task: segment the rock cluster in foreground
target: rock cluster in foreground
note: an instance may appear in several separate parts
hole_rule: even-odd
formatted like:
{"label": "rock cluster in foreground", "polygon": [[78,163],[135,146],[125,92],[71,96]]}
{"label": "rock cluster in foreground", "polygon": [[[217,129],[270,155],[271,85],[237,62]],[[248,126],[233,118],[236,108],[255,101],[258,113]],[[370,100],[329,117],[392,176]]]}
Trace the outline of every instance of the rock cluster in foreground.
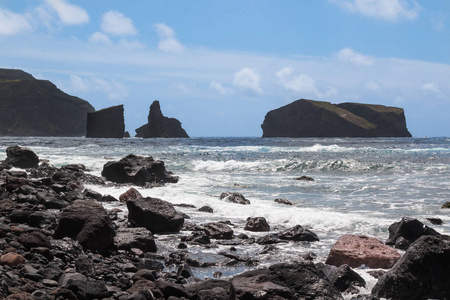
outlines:
{"label": "rock cluster in foreground", "polygon": [[185,131],[181,126],[181,122],[174,118],[169,118],[164,116],[161,111],[159,101],[155,100],[151,105],[148,117],[148,123],[142,126],[136,130],[136,137],[151,138],[156,138],[160,137],[169,138],[190,138]]}
{"label": "rock cluster in foreground", "polygon": [[301,99],[292,103],[267,113],[261,126],[263,130],[263,137],[411,137],[406,125],[404,110],[400,108],[366,104],[352,103],[332,104],[328,102]]}
{"label": "rock cluster in foreground", "polygon": [[[357,295],[352,300],[385,298],[400,299],[449,299],[450,238],[425,228],[416,220],[404,219],[390,227],[389,241],[407,240],[411,244],[400,243],[406,251],[402,258],[395,249],[368,238],[354,235],[342,237],[331,250],[329,259],[333,258],[333,251],[341,251],[339,260],[334,256],[332,265],[313,262],[315,255],[309,252],[294,261],[263,267],[257,265],[264,254],[279,255],[274,244],[285,243],[312,243],[320,239],[314,232],[299,225],[263,236],[259,240],[251,236],[254,232],[265,232],[271,228],[263,217],[249,218],[245,227],[247,234],[236,234],[233,229],[237,227],[228,221],[199,224],[185,222],[187,215],[177,211],[172,203],[159,199],[142,197],[138,191],[131,188],[119,198],[129,207],[129,217],[119,217],[117,208],[107,212],[99,202],[120,200],[84,188],[84,184],[105,185],[104,179],[86,173],[84,165],[76,164],[56,168],[45,162],[22,171],[12,170],[12,162],[35,159],[35,155],[21,156],[21,150],[32,151],[18,147],[10,147],[8,157],[9,162],[0,162],[0,299],[109,299],[120,300],[153,299],[339,299],[359,293],[359,288],[367,286],[365,282],[347,263],[349,258],[360,257],[353,267],[361,265],[370,266],[372,261],[389,256],[394,265],[382,275],[372,291],[373,295]],[[212,268],[222,266],[253,269],[228,278],[220,279],[220,272],[213,273],[216,279],[204,280],[196,278],[191,268]],[[215,261],[190,256],[190,248],[203,247],[210,252],[223,245],[230,246],[227,251],[219,251],[213,255],[224,258]],[[245,256],[245,248],[252,244],[265,246],[261,252]],[[357,245],[357,249],[341,245]],[[167,237],[162,233],[173,233]],[[195,209],[188,205],[180,206]],[[211,210],[203,209],[205,214]]]}

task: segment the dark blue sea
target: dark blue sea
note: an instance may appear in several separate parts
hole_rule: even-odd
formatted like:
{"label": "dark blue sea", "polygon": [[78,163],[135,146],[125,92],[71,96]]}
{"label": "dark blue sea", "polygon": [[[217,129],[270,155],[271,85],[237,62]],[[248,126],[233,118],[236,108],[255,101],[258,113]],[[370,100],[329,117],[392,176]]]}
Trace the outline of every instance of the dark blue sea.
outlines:
{"label": "dark blue sea", "polygon": [[[442,204],[450,200],[450,138],[373,138],[369,139],[349,138],[201,138],[179,139],[109,139],[18,137],[0,137],[0,161],[6,157],[5,148],[16,144],[29,147],[42,159],[48,160],[56,167],[71,163],[83,163],[91,174],[100,175],[103,166],[106,162],[119,159],[130,153],[152,157],[165,161],[166,168],[181,178],[178,183],[150,189],[137,188],[145,196],[157,197],[175,204],[190,204],[198,208],[207,205],[214,209],[213,214],[199,212],[193,208],[178,208],[191,217],[188,222],[203,223],[214,221],[231,221],[236,235],[241,233],[248,217],[265,217],[274,231],[296,225],[309,228],[319,236],[320,242],[277,245],[278,250],[265,255],[258,255],[264,246],[256,245],[238,248],[237,255],[257,257],[262,264],[299,259],[299,255],[311,251],[318,255],[318,261],[324,261],[330,249],[339,237],[347,233],[369,235],[384,241],[388,238],[388,226],[404,217],[414,217],[441,233],[450,234],[450,210],[441,209]],[[219,270],[229,276],[250,268],[246,266],[224,267],[195,270],[197,277],[212,277],[212,272]],[[219,195],[226,191],[240,192],[252,203],[246,206],[219,201]],[[204,260],[220,259],[215,255],[221,248],[229,250],[229,245],[218,245],[219,249],[191,248],[192,255]],[[181,241],[177,236],[159,236],[160,252],[169,251]],[[126,191],[127,187],[88,186],[93,189],[117,197]],[[432,225],[427,221],[429,217],[440,218],[445,222],[442,226]],[[274,202],[277,197],[293,201],[293,207]],[[126,206],[115,203],[104,205],[108,208],[120,208],[126,216]],[[298,181],[293,179],[304,175],[312,177],[315,181]],[[366,280],[373,283],[377,281],[366,274],[362,266],[360,272]],[[263,234],[250,233],[254,238]]]}

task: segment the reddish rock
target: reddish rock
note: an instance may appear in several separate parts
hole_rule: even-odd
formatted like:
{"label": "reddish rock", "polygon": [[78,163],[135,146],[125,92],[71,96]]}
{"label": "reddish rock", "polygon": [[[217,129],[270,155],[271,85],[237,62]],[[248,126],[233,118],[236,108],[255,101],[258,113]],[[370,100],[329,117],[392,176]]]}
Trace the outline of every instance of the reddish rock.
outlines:
{"label": "reddish rock", "polygon": [[119,196],[119,201],[121,202],[125,202],[131,199],[143,198],[141,194],[135,188],[131,188],[124,193]]}
{"label": "reddish rock", "polygon": [[327,259],[326,264],[338,266],[345,264],[347,264],[352,267],[358,267],[364,264],[366,266],[372,268],[391,268],[400,257],[400,253],[391,247],[387,246],[377,239],[364,236],[346,234],[339,239],[332,248]]}
{"label": "reddish rock", "polygon": [[25,258],[19,254],[12,252],[10,252],[5,254],[0,257],[0,265],[6,265],[11,267],[15,267],[19,265],[25,264]]}

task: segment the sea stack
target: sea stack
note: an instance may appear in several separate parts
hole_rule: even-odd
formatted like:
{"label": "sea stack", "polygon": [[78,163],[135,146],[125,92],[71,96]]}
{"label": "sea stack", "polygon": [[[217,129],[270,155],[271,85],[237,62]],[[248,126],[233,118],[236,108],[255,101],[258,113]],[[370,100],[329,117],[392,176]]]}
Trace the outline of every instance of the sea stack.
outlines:
{"label": "sea stack", "polygon": [[344,103],[336,105],[329,102],[301,99],[277,109],[271,111],[266,114],[264,122],[261,126],[263,130],[263,137],[412,137],[407,129],[404,112],[403,108],[392,107],[377,105],[353,103]]}
{"label": "sea stack", "polygon": [[174,118],[169,118],[164,116],[161,111],[159,102],[160,101],[156,100],[151,104],[148,119],[148,123],[136,129],[137,137],[150,138],[160,137],[171,138],[189,138],[189,137],[181,125],[181,122]]}
{"label": "sea stack", "polygon": [[21,70],[9,69],[0,69],[0,136],[83,136],[86,132],[86,114],[95,110],[87,101],[69,95],[59,90],[52,82],[45,80],[37,80],[31,75]]}
{"label": "sea stack", "polygon": [[125,129],[124,118],[124,105],[119,105],[92,112],[87,113],[87,128],[86,137],[93,138],[123,138]]}

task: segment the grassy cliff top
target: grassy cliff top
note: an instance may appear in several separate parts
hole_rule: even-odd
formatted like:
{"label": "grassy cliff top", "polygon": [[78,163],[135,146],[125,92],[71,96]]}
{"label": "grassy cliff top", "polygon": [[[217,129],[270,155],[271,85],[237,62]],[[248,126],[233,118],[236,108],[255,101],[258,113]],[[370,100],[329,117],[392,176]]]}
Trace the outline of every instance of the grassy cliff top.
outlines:
{"label": "grassy cliff top", "polygon": [[404,112],[403,108],[395,107],[380,105],[372,104],[368,104],[356,103],[348,102],[346,103],[342,103],[342,105],[351,105],[363,107],[366,107],[377,112],[384,113],[390,113],[403,114]]}
{"label": "grassy cliff top", "polygon": [[32,75],[21,70],[15,69],[4,69],[0,68],[0,81],[10,81],[27,80],[31,80],[35,79]]}

